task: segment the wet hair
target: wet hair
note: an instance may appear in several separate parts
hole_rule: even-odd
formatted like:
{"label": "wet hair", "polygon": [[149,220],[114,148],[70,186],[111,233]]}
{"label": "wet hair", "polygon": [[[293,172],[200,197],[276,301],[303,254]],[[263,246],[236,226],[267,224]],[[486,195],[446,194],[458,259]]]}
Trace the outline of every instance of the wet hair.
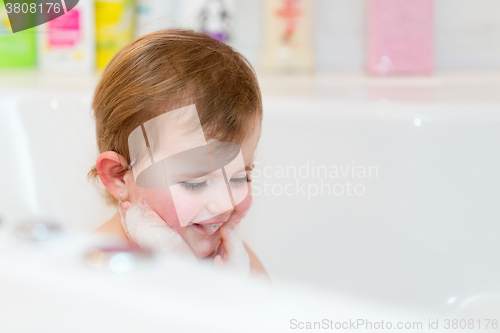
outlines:
{"label": "wet hair", "polygon": [[[240,145],[252,132],[260,127],[263,111],[261,94],[255,71],[247,59],[231,47],[205,34],[190,30],[168,29],[150,33],[136,39],[128,44],[115,55],[105,68],[95,90],[92,105],[96,122],[96,137],[99,152],[113,151],[123,156],[130,165],[128,136],[137,126],[163,113],[191,104],[195,104],[206,138],[227,142],[232,142]],[[98,174],[95,165],[88,174],[89,179],[97,179]],[[108,203],[113,204],[118,201],[107,191],[105,193]]]}

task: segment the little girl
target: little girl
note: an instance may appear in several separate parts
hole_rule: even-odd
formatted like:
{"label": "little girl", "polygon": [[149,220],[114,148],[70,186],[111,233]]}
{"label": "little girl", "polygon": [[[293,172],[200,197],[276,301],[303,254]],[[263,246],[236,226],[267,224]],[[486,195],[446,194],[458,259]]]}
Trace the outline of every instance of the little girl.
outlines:
{"label": "little girl", "polygon": [[107,190],[106,197],[110,204],[118,204],[118,213],[95,231],[111,233],[125,237],[133,244],[155,251],[168,251],[213,261],[217,266],[234,268],[267,275],[261,263],[247,245],[242,242],[233,230],[245,215],[251,203],[250,175],[259,138],[263,112],[260,88],[253,68],[243,56],[225,44],[204,34],[186,30],[162,30],[142,36],[130,43],[114,56],[104,71],[96,88],[92,106],[95,114],[97,143],[100,154],[89,176],[94,178],[98,177]]}

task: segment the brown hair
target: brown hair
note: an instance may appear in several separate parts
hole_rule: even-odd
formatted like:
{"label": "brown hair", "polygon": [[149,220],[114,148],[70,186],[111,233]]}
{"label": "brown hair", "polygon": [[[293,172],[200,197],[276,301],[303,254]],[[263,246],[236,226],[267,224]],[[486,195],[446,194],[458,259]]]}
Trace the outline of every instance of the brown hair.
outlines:
{"label": "brown hair", "polygon": [[[99,152],[114,151],[123,156],[130,164],[130,157],[128,149],[128,137],[132,130],[144,122],[169,110],[195,103],[206,137],[240,144],[261,122],[263,112],[261,94],[255,72],[246,58],[229,46],[205,34],[187,30],[170,29],[153,32],[137,38],[118,52],[109,63],[103,72],[95,91],[92,105],[96,122],[96,138]],[[92,179],[96,179],[98,175],[95,165],[87,176]],[[116,199],[106,190],[106,197],[109,204],[116,203]]]}

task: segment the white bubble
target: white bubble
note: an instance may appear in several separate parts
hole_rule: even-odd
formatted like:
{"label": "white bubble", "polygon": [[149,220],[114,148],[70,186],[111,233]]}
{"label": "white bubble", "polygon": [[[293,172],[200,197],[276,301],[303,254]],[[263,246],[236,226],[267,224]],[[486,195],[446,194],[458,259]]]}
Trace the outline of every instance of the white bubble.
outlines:
{"label": "white bubble", "polygon": [[120,253],[113,256],[109,262],[110,268],[114,273],[118,274],[122,274],[128,272],[132,269],[132,257],[128,254],[124,253]]}
{"label": "white bubble", "polygon": [[380,74],[386,74],[389,70],[392,64],[392,61],[390,57],[384,55],[384,56],[381,57],[379,62],[376,67],[376,71]]}
{"label": "white bubble", "polygon": [[422,122],[420,118],[414,118],[414,125],[418,127],[421,126]]}
{"label": "white bubble", "polygon": [[46,226],[42,224],[37,224],[33,226],[31,232],[33,238],[39,241],[45,240],[48,236],[48,230]]}

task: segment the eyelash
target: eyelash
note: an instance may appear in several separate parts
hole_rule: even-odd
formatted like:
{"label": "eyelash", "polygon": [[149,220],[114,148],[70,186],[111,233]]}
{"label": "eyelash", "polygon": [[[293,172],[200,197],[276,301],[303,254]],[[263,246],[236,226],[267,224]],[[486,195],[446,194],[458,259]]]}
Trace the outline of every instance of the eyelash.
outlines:
{"label": "eyelash", "polygon": [[[188,182],[183,182],[181,183],[181,187],[187,190],[192,191],[198,191],[208,186],[207,182],[205,181],[201,181],[203,182],[194,182],[196,183]],[[251,181],[248,176],[243,176],[245,177],[233,178],[229,181],[237,186],[238,186],[244,183],[250,182]]]}
{"label": "eyelash", "polygon": [[246,183],[250,181],[248,177],[246,176],[243,177],[233,178],[229,181],[237,185],[238,186],[244,183]]}
{"label": "eyelash", "polygon": [[205,180],[201,182],[197,182],[193,183],[189,182],[182,182],[181,185],[184,189],[191,191],[197,191],[202,189],[208,186],[208,185]]}

